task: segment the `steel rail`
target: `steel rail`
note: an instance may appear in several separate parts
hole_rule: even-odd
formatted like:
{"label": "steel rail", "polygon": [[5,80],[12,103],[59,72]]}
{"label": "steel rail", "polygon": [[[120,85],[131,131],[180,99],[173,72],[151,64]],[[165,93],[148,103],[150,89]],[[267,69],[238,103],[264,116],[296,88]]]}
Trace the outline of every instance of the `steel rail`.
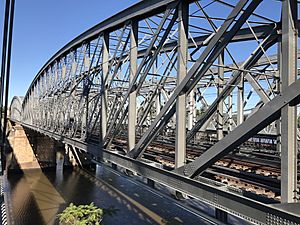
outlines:
{"label": "steel rail", "polygon": [[225,137],[205,152],[199,157],[192,162],[180,168],[176,169],[176,172],[191,177],[193,177],[202,172],[211,165],[219,159],[231,152],[242,143],[244,142],[261,130],[267,125],[279,118],[281,114],[280,110],[285,106],[289,105],[293,106],[298,104],[300,101],[300,93],[296,91],[300,89],[300,78],[297,81],[290,85],[288,89],[284,91],[279,95],[275,97],[266,104],[244,122]]}
{"label": "steel rail", "polygon": [[211,183],[202,182],[162,169],[156,167],[148,163],[121,155],[116,152],[104,149],[99,152],[100,146],[90,143],[86,143],[76,139],[69,138],[41,128],[14,120],[11,121],[17,122],[26,128],[28,128],[45,135],[56,140],[75,147],[92,155],[97,162],[105,160],[118,165],[122,167],[138,173],[140,175],[158,182],[174,189],[188,194],[222,210],[249,221],[259,224],[268,224],[269,221],[285,221],[290,224],[292,223],[300,224],[299,214],[300,216],[300,203],[293,204],[293,208],[289,208],[289,206],[274,204],[265,204],[248,198],[232,188],[228,188],[224,185],[216,186]]}
{"label": "steel rail", "polygon": [[[150,141],[154,139],[157,134],[160,130],[162,126],[168,122],[170,118],[174,115],[175,111],[175,101],[178,95],[182,92],[188,94],[199,80],[205,75],[209,68],[220,53],[227,45],[241,27],[244,22],[261,2],[261,0],[259,1],[251,2],[243,14],[239,18],[234,24],[235,19],[239,14],[247,2],[243,1],[240,1],[235,8],[228,17],[226,21],[212,38],[208,45],[189,71],[187,75],[181,82],[174,91],[170,98],[161,110],[159,114],[152,123],[150,127],[136,145],[134,149],[129,152],[130,156],[135,158],[139,157],[146,148]],[[230,32],[226,33],[226,32],[231,25],[232,25]],[[216,44],[219,47],[215,48]]]}

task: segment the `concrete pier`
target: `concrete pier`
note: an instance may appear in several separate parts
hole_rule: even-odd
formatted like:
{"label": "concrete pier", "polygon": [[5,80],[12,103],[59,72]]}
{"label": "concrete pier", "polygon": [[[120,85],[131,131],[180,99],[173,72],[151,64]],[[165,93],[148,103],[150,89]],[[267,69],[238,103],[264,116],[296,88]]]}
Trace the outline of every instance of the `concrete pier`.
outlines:
{"label": "concrete pier", "polygon": [[30,169],[35,169],[56,168],[56,156],[57,152],[64,152],[64,144],[58,142],[48,137],[33,131],[25,129],[19,124],[16,124],[11,127],[8,137],[8,141],[10,146],[12,150],[7,156],[7,166],[10,171],[14,171]]}

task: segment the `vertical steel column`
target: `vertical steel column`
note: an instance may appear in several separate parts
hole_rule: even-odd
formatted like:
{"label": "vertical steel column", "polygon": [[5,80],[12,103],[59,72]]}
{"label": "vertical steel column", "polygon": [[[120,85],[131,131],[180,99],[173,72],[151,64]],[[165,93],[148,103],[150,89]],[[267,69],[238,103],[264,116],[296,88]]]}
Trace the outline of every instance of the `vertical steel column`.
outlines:
{"label": "vertical steel column", "polygon": [[[276,75],[277,79],[276,84],[276,90],[277,92],[281,92],[281,86],[280,77],[282,73],[281,66],[282,60],[281,43],[281,38],[279,38],[277,46],[277,69],[278,73]],[[277,154],[278,152],[281,156],[281,118],[280,118],[275,122],[276,126],[276,146]]]}
{"label": "vertical steel column", "polygon": [[195,93],[194,89],[193,89],[188,96],[189,98],[189,109],[188,114],[189,112],[188,117],[188,130],[191,130],[194,124],[195,116],[194,117],[195,113],[194,114],[195,110],[195,99],[194,97]]}
{"label": "vertical steel column", "polygon": [[155,103],[156,103],[156,115],[157,117],[160,112],[161,103],[160,102],[160,89],[157,90],[157,91]]}
{"label": "vertical steel column", "polygon": [[89,96],[89,77],[85,77],[83,81],[83,93],[82,93],[84,98],[85,104],[85,106],[83,110],[82,121],[82,137],[81,137],[84,141],[87,137],[88,129],[88,117],[89,119],[88,112],[89,106],[88,102]]}
{"label": "vertical steel column", "polygon": [[241,79],[238,85],[237,102],[237,126],[241,124],[244,120],[244,75],[242,72],[241,77]]}
{"label": "vertical steel column", "polygon": [[[156,95],[155,98],[155,109],[156,111],[155,116],[158,116],[159,115],[161,106],[160,95],[161,88],[160,87],[156,90],[158,91],[154,94]],[[157,74],[157,69],[158,65],[157,65],[158,63],[157,56],[154,64],[153,62],[153,74]]]}
{"label": "vertical steel column", "polygon": [[[135,144],[136,136],[136,123],[137,119],[136,110],[136,90],[135,90],[130,93],[129,97],[128,118],[128,151],[130,151],[134,148]],[[130,73],[129,80],[130,84],[129,85],[133,82],[134,77],[137,71],[137,54],[138,48],[137,50],[138,40],[138,21],[132,21],[131,25],[130,36],[130,45],[131,43],[130,50]]]}
{"label": "vertical steel column", "polygon": [[[178,43],[178,59],[177,82],[177,86],[183,80],[187,73],[188,40],[188,18],[189,4],[185,1],[182,0],[178,6],[178,30],[179,34]],[[186,94],[180,94],[177,99],[176,106],[176,129],[175,152],[175,167],[177,168],[184,165],[186,160]]]}
{"label": "vertical steel column", "polygon": [[102,86],[101,105],[101,140],[103,141],[104,137],[105,138],[107,130],[107,90],[105,81],[108,80],[109,73],[108,68],[109,70],[109,33],[104,33],[103,36],[103,44],[102,63]]}
{"label": "vertical steel column", "polygon": [[233,112],[232,114],[233,108],[233,97],[232,92],[231,92],[228,97],[228,108],[229,106],[228,113],[229,118],[228,121],[228,131],[232,131],[233,120],[232,117]]}
{"label": "vertical steel column", "polygon": [[[83,90],[83,96],[85,96],[85,103],[86,101],[85,109],[83,117],[83,124],[85,125],[84,128],[85,128],[84,133],[83,139],[86,140],[86,139],[88,135],[88,131],[89,121],[88,123],[89,115],[89,97],[90,81],[91,83],[89,76],[88,76],[84,79]],[[85,71],[89,72],[89,68],[91,67],[91,64],[93,62],[93,58],[92,57],[92,62],[90,60],[90,45],[88,48],[88,57],[85,53],[84,61],[85,67]],[[94,55],[93,56],[94,58]]]}
{"label": "vertical steel column", "polygon": [[[222,98],[219,102],[217,108],[217,139],[220,140],[222,139],[224,135],[223,132],[224,116],[223,111],[224,99]],[[218,58],[218,65],[219,63],[218,72],[218,89],[217,91],[218,97],[223,90],[224,80],[224,67],[221,66],[224,66],[224,51],[222,51],[222,52]]]}
{"label": "vertical steel column", "polygon": [[[297,112],[297,107],[286,105],[281,112],[282,117],[281,131],[282,144],[281,149],[281,202],[285,203],[296,201],[297,175],[297,132],[296,134],[297,122],[296,118]],[[297,1],[293,0],[284,0],[282,3],[282,61],[281,68],[282,90],[287,89],[289,85],[296,81],[297,74],[297,40],[298,35],[296,23],[298,18],[297,13]]]}

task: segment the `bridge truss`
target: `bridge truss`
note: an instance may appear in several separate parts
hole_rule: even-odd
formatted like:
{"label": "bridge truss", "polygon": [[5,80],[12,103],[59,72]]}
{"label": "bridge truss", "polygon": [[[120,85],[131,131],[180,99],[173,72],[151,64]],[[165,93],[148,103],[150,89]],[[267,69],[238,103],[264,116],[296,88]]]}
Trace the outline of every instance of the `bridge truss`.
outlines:
{"label": "bridge truss", "polygon": [[[297,158],[298,148],[297,111],[300,93],[300,82],[297,77],[298,14],[298,2],[294,0],[275,1],[249,0],[230,1],[220,0],[187,1],[179,0],[144,0],[104,21],[80,35],[57,52],[43,67],[34,79],[27,92],[24,99],[14,98],[11,107],[11,119],[19,122],[24,126],[45,134],[82,151],[88,152],[96,160],[107,160],[146,177],[202,200],[217,208],[256,223],[267,224],[299,223],[299,199],[297,181]],[[274,136],[275,149],[281,160],[281,193],[279,199],[282,204],[267,204],[247,197],[243,191],[203,177],[204,172],[226,156],[239,154],[239,147],[258,135]],[[170,145],[169,156],[173,169],[170,171],[155,167],[147,155],[158,143]],[[187,149],[198,148],[206,137],[209,132],[210,145],[194,158],[187,155]],[[270,4],[275,11],[269,12],[263,9],[270,8]]]}

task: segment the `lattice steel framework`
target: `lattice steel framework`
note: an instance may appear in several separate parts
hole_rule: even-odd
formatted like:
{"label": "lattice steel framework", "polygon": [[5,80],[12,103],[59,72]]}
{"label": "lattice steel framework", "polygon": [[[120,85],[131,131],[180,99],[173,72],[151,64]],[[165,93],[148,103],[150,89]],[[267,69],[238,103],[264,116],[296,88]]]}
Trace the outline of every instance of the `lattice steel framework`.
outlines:
{"label": "lattice steel framework", "polygon": [[[287,210],[291,203],[299,208],[297,192],[297,106],[300,94],[300,82],[297,78],[298,4],[295,0],[276,1],[248,0],[203,0],[195,1],[173,0],[147,0],[138,3],[104,21],[77,37],[56,53],[43,67],[34,79],[27,92],[22,105],[22,117],[12,115],[11,119],[89,153],[96,159],[105,159],[152,179],[199,198],[223,210],[257,223],[278,224],[285,221],[289,223],[299,223],[299,212]],[[223,185],[201,178],[201,173],[226,155],[235,152],[237,148],[258,133],[278,136],[276,144],[281,155],[281,199],[282,205],[269,205],[247,198],[239,191],[230,189]],[[153,143],[162,141],[173,144],[175,170],[170,172],[147,165],[144,155]],[[186,157],[186,148],[196,146],[201,143],[204,131],[215,131],[213,144],[197,158],[192,160]],[[116,144],[121,141],[127,143],[123,155],[115,152]],[[271,6],[274,12],[263,11]]]}

